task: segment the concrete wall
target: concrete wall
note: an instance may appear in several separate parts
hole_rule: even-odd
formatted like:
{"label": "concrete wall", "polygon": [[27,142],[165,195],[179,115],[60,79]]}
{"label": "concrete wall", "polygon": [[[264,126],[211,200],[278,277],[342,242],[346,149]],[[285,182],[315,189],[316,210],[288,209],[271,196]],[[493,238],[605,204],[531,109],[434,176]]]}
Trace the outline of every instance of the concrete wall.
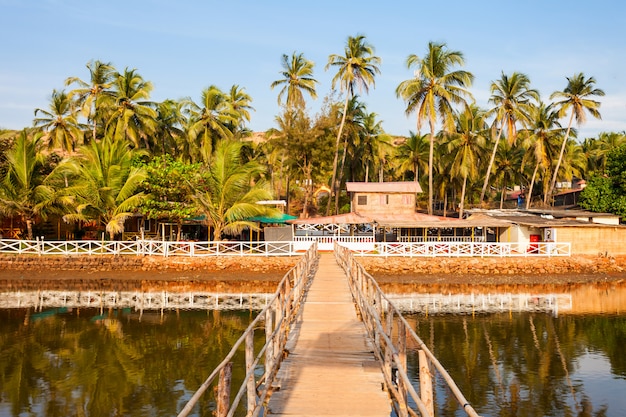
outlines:
{"label": "concrete wall", "polygon": [[626,227],[608,227],[555,227],[559,242],[571,242],[571,252],[574,257],[577,254],[593,255],[604,254],[615,256],[616,255],[626,255]]}

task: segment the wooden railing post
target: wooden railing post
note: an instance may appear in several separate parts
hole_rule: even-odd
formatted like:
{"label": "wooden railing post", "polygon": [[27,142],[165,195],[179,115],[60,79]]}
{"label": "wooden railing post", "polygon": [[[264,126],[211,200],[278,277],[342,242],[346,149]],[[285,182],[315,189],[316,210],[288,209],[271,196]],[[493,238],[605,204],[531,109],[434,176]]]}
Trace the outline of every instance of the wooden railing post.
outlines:
{"label": "wooden railing post", "polygon": [[250,414],[256,407],[257,399],[255,377],[252,369],[254,365],[254,327],[246,334],[245,345],[245,352],[246,372],[249,376],[246,383],[247,395],[247,410]]}
{"label": "wooden railing post", "polygon": [[[397,320],[398,326],[398,339],[397,344],[398,354],[397,352],[398,360],[398,366],[407,371],[407,355],[406,350],[407,342],[406,344],[407,331],[406,327],[401,320]],[[399,395],[398,401],[398,405],[401,415],[408,415],[407,406],[407,388],[403,378],[398,377],[397,383],[397,387]]]}
{"label": "wooden railing post", "polygon": [[228,413],[230,405],[230,392],[232,376],[232,362],[228,362],[220,371],[218,384],[217,403],[216,413],[217,417],[226,417]]}
{"label": "wooden railing post", "polygon": [[270,375],[273,367],[274,357],[274,344],[272,339],[272,335],[274,331],[274,314],[273,307],[271,306],[266,310],[265,323],[266,347],[265,360],[265,374]]}
{"label": "wooden railing post", "polygon": [[420,395],[420,397],[427,409],[430,417],[434,416],[433,387],[431,366],[423,349],[418,350],[419,364]]}

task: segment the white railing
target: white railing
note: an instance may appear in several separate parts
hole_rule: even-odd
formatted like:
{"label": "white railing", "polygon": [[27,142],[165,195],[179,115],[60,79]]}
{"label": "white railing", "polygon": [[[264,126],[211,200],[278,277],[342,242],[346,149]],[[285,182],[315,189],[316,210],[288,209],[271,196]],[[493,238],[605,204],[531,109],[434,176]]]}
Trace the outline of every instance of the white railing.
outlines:
{"label": "white railing", "polygon": [[266,306],[272,294],[266,293],[242,293],[238,294],[207,292],[129,291],[100,291],[92,290],[82,291],[38,290],[36,291],[10,291],[0,292],[0,308],[18,308],[33,307],[37,310],[54,307],[77,308],[130,308],[136,311],[151,310],[195,309],[204,310],[239,310],[243,309],[260,310]]}
{"label": "white railing", "polygon": [[315,242],[320,251],[331,251],[336,241],[360,256],[448,257],[486,257],[571,256],[571,244],[560,242],[541,242],[523,243],[501,242],[395,242],[392,243],[376,242],[372,236],[295,236],[294,241],[268,242],[237,242],[233,241],[217,242],[178,242],[151,240],[125,241],[49,241],[39,240],[33,241],[4,239],[0,241],[0,253],[10,254],[59,255],[135,255],[208,257],[213,256],[290,256],[302,254]]}
{"label": "white railing", "polygon": [[241,242],[227,241],[205,242],[183,242],[148,240],[126,241],[46,241],[40,238],[34,241],[24,240],[0,239],[0,253],[9,254],[58,255],[68,256],[73,255],[131,255],[140,256],[144,255],[171,256],[191,256],[196,257],[219,256],[283,256],[300,255],[307,250],[313,242],[263,242]]}
{"label": "white railing", "polygon": [[482,236],[433,236],[399,236],[397,238],[399,242],[484,242],[486,237]]}
{"label": "white railing", "polygon": [[394,256],[417,257],[494,257],[563,256],[571,256],[571,244],[567,242],[543,242],[523,243],[501,242],[433,242],[411,243],[406,242],[388,243],[378,242],[368,248],[352,245],[348,243],[343,244],[356,254],[363,256]]}
{"label": "white railing", "polygon": [[454,314],[477,313],[520,312],[550,312],[556,315],[561,311],[570,311],[572,307],[572,294],[560,293],[504,293],[482,294],[434,294],[414,293],[412,294],[386,294],[387,298],[384,302],[384,307],[387,308],[387,302],[391,302],[400,312],[432,314]]}

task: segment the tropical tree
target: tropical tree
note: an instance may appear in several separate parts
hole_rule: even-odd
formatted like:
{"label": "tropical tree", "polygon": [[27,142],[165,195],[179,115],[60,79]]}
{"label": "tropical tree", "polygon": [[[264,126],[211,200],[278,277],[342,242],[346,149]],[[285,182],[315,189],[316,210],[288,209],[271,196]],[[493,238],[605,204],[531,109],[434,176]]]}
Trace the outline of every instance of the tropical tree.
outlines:
{"label": "tropical tree", "polygon": [[537,175],[542,172],[544,181],[544,203],[548,188],[547,186],[546,175],[550,170],[552,159],[554,155],[554,144],[563,133],[563,131],[558,121],[558,113],[553,106],[540,102],[538,106],[533,106],[530,110],[531,121],[527,129],[522,132],[523,138],[523,148],[527,150],[524,155],[522,162],[524,166],[529,163],[533,166],[533,170],[528,191],[526,194],[526,209],[529,209],[532,198],[534,186],[537,179]]}
{"label": "tropical tree", "polygon": [[37,117],[33,121],[34,126],[44,132],[43,140],[48,143],[48,149],[60,149],[65,153],[70,153],[74,151],[76,145],[81,143],[83,135],[82,127],[77,120],[72,101],[64,91],[53,90],[50,106],[48,111],[39,108],[35,110],[35,116],[41,113],[41,117]]}
{"label": "tropical tree", "polygon": [[410,131],[407,139],[398,146],[397,151],[397,158],[400,162],[399,169],[402,173],[404,179],[407,171],[411,171],[414,177],[414,181],[419,182],[420,171],[428,170],[429,158],[429,134],[420,135]]}
{"label": "tropical tree", "polygon": [[507,137],[509,145],[515,144],[517,136],[517,123],[519,122],[524,126],[528,124],[530,120],[530,113],[533,105],[533,101],[539,101],[539,93],[535,90],[530,88],[530,79],[523,73],[514,72],[509,76],[503,73],[500,79],[491,83],[490,89],[491,95],[489,102],[495,104],[488,114],[494,116],[494,127],[499,126],[498,132],[494,142],[490,160],[487,166],[487,170],[479,202],[483,202],[489,182],[491,172],[499,147],[499,142],[502,135],[505,130],[507,131]]}
{"label": "tropical tree", "polygon": [[65,82],[66,86],[76,83],[78,87],[70,91],[68,95],[71,99],[75,99],[82,112],[82,115],[92,122],[92,139],[97,139],[97,121],[100,116],[99,107],[102,97],[112,95],[111,87],[115,76],[115,69],[111,63],[105,63],[97,60],[91,61],[86,65],[90,74],[90,80],[86,82],[77,77],[68,77]]}
{"label": "tropical tree", "polygon": [[[332,67],[338,68],[332,80],[333,89],[338,83],[341,91],[345,93],[345,99],[343,113],[336,139],[334,159],[333,162],[333,172],[330,186],[331,192],[328,201],[326,212],[329,213],[331,205],[331,196],[338,192],[336,181],[337,177],[338,159],[340,142],[343,132],[344,126],[348,112],[348,105],[357,88],[361,91],[369,92],[369,86],[375,84],[375,75],[380,73],[379,66],[382,60],[374,54],[374,47],[365,41],[365,35],[349,36],[344,49],[344,55],[330,54],[327,65],[326,70]],[[339,210],[336,202],[335,213]]]}
{"label": "tropical tree", "polygon": [[46,168],[46,158],[41,152],[43,145],[42,136],[39,132],[30,138],[23,130],[15,141],[13,146],[6,154],[6,173],[0,184],[0,213],[6,216],[20,218],[26,223],[28,239],[33,239],[33,221],[37,215],[44,219],[52,212],[59,211],[69,199],[60,195],[51,183],[51,170]]}
{"label": "tropical tree", "polygon": [[494,165],[496,168],[496,180],[499,180],[501,185],[500,204],[500,209],[503,208],[508,186],[514,182],[520,173],[521,163],[523,155],[523,149],[520,147],[515,147],[507,141],[505,141],[500,143],[496,155]]}
{"label": "tropical tree", "polygon": [[596,174],[590,178],[590,180],[581,193],[579,204],[585,209],[596,212],[608,212],[617,214],[626,218],[626,145],[623,145],[608,152],[606,167],[606,172],[602,174]]}
{"label": "tropical tree", "polygon": [[205,186],[201,188],[193,195],[193,199],[213,229],[213,239],[217,241],[221,240],[224,233],[233,234],[239,234],[245,227],[256,231],[258,227],[255,222],[248,220],[252,217],[269,213],[268,209],[261,205],[255,204],[259,201],[271,199],[271,194],[267,185],[264,181],[257,181],[263,169],[261,165],[253,161],[242,163],[241,158],[241,142],[223,140],[218,143],[214,154],[211,159],[211,163],[203,174]]}
{"label": "tropical tree", "polygon": [[156,130],[155,134],[153,154],[187,157],[189,156],[189,143],[187,139],[185,128],[187,120],[182,113],[182,102],[169,99],[157,104],[156,109]]}
{"label": "tropical tree", "polygon": [[370,178],[370,172],[376,172],[381,165],[379,157],[384,154],[392,151],[391,137],[384,132],[381,120],[377,119],[378,115],[373,113],[366,113],[362,119],[362,127],[359,139],[354,151],[354,155],[352,162],[358,165],[362,172],[364,181],[368,182]]}
{"label": "tropical tree", "polygon": [[407,68],[416,68],[416,77],[401,82],[396,89],[396,95],[404,100],[407,105],[405,113],[409,115],[414,112],[417,114],[417,130],[419,135],[422,122],[428,120],[430,131],[429,156],[428,168],[429,180],[428,213],[432,215],[433,193],[433,167],[435,132],[435,126],[438,118],[441,123],[445,132],[451,131],[454,126],[454,105],[460,105],[467,106],[466,98],[472,96],[466,88],[470,87],[474,76],[469,72],[462,70],[452,70],[453,67],[465,65],[462,52],[449,50],[445,43],[429,42],[426,54],[421,58],[414,54],[409,55],[406,61]]}
{"label": "tropical tree", "polygon": [[303,92],[308,93],[314,99],[318,98],[315,87],[318,82],[313,76],[314,63],[306,59],[302,53],[298,54],[294,51],[290,57],[285,54],[282,55],[281,64],[283,69],[280,73],[283,78],[273,81],[270,87],[273,89],[281,85],[282,87],[278,95],[278,104],[282,106],[282,99],[286,95],[286,106],[288,110],[305,106],[305,102]]}
{"label": "tropical tree", "polygon": [[157,129],[156,113],[153,102],[148,101],[153,87],[152,83],[143,79],[135,69],[125,69],[123,73],[117,73],[113,85],[113,94],[105,100],[110,113],[107,123],[107,133],[115,140],[121,140],[130,141],[135,148],[144,148],[151,149],[154,145],[151,141]]}
{"label": "tropical tree", "polygon": [[140,208],[141,212],[149,219],[166,220],[177,224],[177,240],[180,241],[183,221],[197,214],[197,208],[190,197],[197,188],[199,164],[190,164],[175,160],[170,155],[156,156],[148,163],[144,165],[145,177],[141,184],[143,191],[147,196]]}
{"label": "tropical tree", "polygon": [[460,176],[462,179],[462,185],[459,208],[459,218],[463,218],[464,210],[464,204],[468,179],[472,181],[478,177],[479,168],[481,164],[480,157],[482,155],[486,142],[486,134],[488,129],[485,118],[486,116],[485,112],[475,105],[471,105],[458,115],[456,123],[456,131],[450,135],[450,141],[448,142],[447,151],[452,157],[452,162],[450,168],[450,172],[451,176]]}
{"label": "tropical tree", "polygon": [[227,105],[230,109],[230,112],[234,120],[231,124],[230,129],[234,135],[246,133],[245,124],[251,120],[250,111],[255,109],[251,106],[252,98],[246,93],[244,88],[241,88],[237,85],[233,85],[225,97]]}
{"label": "tropical tree", "polygon": [[64,216],[64,220],[68,222],[89,221],[98,221],[108,233],[111,240],[118,234],[124,232],[124,223],[142,203],[147,196],[140,190],[140,185],[146,177],[145,169],[133,165],[134,158],[143,155],[145,151],[130,148],[128,142],[105,137],[100,141],[94,141],[87,145],[80,148],[77,157],[68,161],[58,168],[73,176],[67,193],[75,195],[77,200],[74,211]]}
{"label": "tropical tree", "polygon": [[552,195],[554,189],[572,125],[575,118],[577,125],[582,125],[586,120],[586,112],[588,112],[597,119],[602,119],[599,110],[601,103],[590,98],[594,96],[605,96],[604,91],[595,87],[595,80],[593,77],[585,78],[584,73],[579,73],[567,79],[568,83],[564,90],[554,92],[549,98],[558,100],[554,103],[559,109],[559,117],[564,117],[571,108],[571,111],[567,129],[562,144],[561,149],[553,175],[548,195]]}
{"label": "tropical tree", "polygon": [[229,104],[226,95],[217,87],[212,85],[202,91],[200,106],[189,99],[185,100],[185,106],[184,110],[189,116],[189,123],[188,132],[189,138],[194,147],[194,154],[193,161],[209,161],[218,140],[232,138],[233,134],[228,127],[237,124],[237,119],[233,113]]}

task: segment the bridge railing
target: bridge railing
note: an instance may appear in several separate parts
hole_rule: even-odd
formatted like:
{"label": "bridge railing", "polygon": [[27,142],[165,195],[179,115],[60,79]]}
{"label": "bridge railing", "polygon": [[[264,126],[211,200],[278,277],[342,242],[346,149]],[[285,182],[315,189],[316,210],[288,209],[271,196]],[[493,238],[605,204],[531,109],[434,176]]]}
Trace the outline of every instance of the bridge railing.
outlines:
{"label": "bridge railing", "polygon": [[[290,328],[298,316],[318,258],[317,246],[313,244],[298,263],[285,275],[278,285],[277,289],[264,308],[250,324],[225,357],[193,395],[180,412],[177,417],[186,417],[208,388],[217,384],[216,405],[215,416],[220,417],[233,416],[245,395],[247,416],[259,416],[271,394],[272,384],[283,358],[283,354]],[[233,397],[231,395],[231,378],[234,357],[243,345],[245,349],[244,380]],[[259,349],[255,351],[254,340],[254,331],[265,321],[265,331],[266,343]],[[256,375],[257,367],[264,363],[264,371],[262,375]]]}
{"label": "bridge railing", "polygon": [[221,256],[246,256],[250,255],[265,256],[275,256],[300,255],[309,248],[313,242],[300,243],[302,242],[280,241],[271,242],[265,241],[252,242],[232,241],[208,241],[202,242],[180,241],[141,240],[131,241],[98,241],[94,240],[76,241],[47,241],[43,239],[30,240],[0,239],[0,253],[11,254],[56,255],[68,256],[83,255],[133,255],[140,256],[144,255],[165,256],[189,256],[198,257]]}
{"label": "bridge railing", "polygon": [[[473,417],[479,416],[466,399],[454,381],[443,366],[430,351],[392,302],[387,298],[371,275],[356,261],[350,249],[335,244],[335,255],[339,263],[347,273],[357,309],[374,344],[375,354],[382,364],[386,386],[391,395],[396,412],[399,417],[419,415],[424,416],[434,416],[433,374],[441,377],[466,415]],[[418,348],[419,370],[419,392],[412,384],[407,372],[407,338]]]}

